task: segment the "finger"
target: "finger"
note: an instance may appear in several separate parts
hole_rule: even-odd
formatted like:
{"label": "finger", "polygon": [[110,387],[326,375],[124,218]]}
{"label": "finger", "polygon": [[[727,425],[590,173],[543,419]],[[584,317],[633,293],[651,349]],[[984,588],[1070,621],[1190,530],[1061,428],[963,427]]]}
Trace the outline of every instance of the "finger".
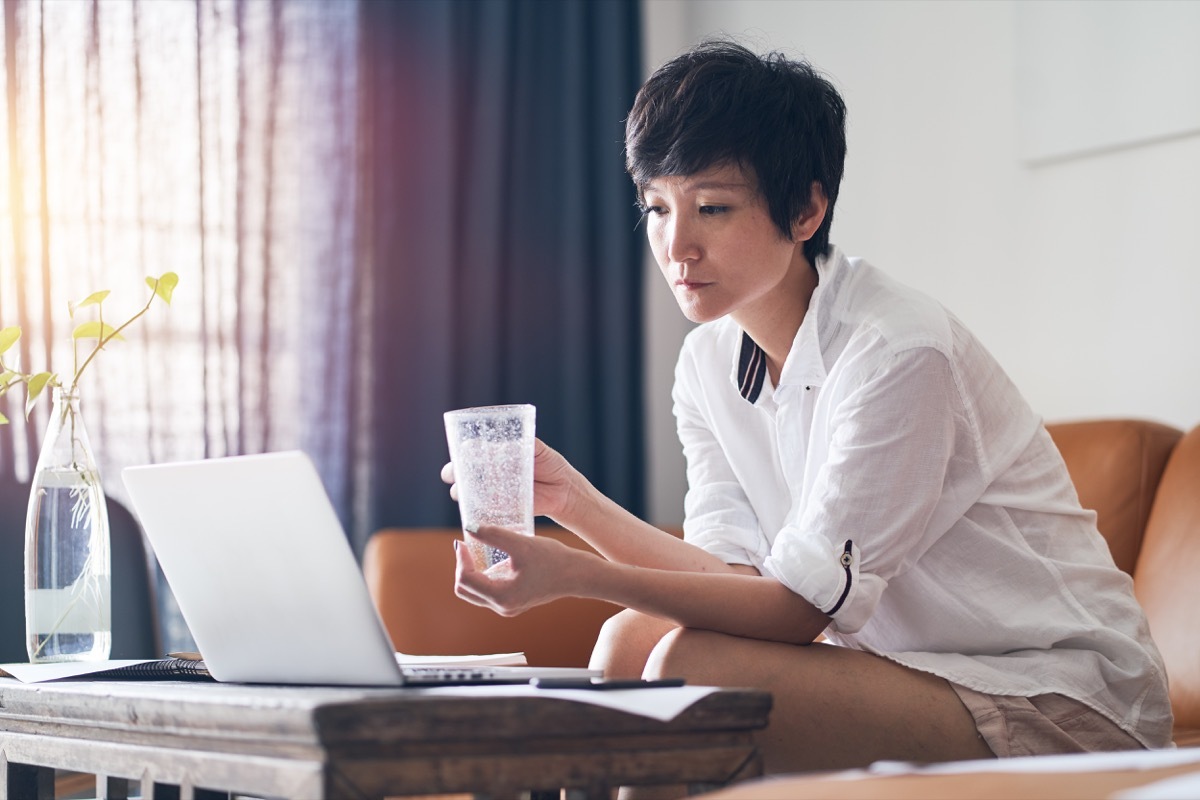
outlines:
{"label": "finger", "polygon": [[519,614],[524,609],[508,605],[505,601],[477,590],[472,586],[460,583],[456,585],[456,594],[459,598],[478,606],[486,608],[499,615],[509,617]]}
{"label": "finger", "polygon": [[440,477],[442,481],[450,485],[449,493],[452,500],[458,501],[457,485],[455,481],[453,462],[447,462],[440,471]]}
{"label": "finger", "polygon": [[493,598],[503,582],[509,578],[511,573],[508,560],[484,567],[477,562],[475,549],[464,543],[458,547],[456,555],[457,562],[455,579],[457,585],[461,585],[486,598]]}
{"label": "finger", "polygon": [[511,554],[511,547],[519,545],[527,536],[507,528],[491,525],[480,525],[474,530],[469,532],[472,538],[482,543],[499,548]]}
{"label": "finger", "polygon": [[456,582],[460,580],[462,576],[476,571],[476,569],[473,556],[465,541],[456,539],[455,544],[456,572]]}
{"label": "finger", "polygon": [[484,595],[480,593],[474,584],[479,580],[478,570],[475,566],[472,555],[464,542],[456,539],[456,563],[454,591],[457,596],[474,604],[484,606],[489,606],[487,599]]}
{"label": "finger", "polygon": [[492,608],[490,601],[483,595],[466,585],[460,582],[456,582],[455,587],[455,593],[459,598],[478,606]]}
{"label": "finger", "polygon": [[[492,576],[486,572],[469,565],[457,573],[455,585],[455,594],[462,599],[502,614],[503,604],[497,600],[494,594],[498,588]],[[466,558],[469,563],[470,559],[469,553]]]}

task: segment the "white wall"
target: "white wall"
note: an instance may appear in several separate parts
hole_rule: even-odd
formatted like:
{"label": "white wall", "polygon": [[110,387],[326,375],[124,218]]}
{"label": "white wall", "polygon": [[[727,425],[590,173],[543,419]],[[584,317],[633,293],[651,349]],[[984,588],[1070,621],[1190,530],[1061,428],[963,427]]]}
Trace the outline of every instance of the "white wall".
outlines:
{"label": "white wall", "polygon": [[[1031,164],[1019,157],[1018,65],[1027,64],[1017,26],[1020,0],[977,2],[790,2],[786,0],[646,0],[645,23],[647,72],[707,34],[730,34],[757,50],[776,49],[807,58],[835,82],[848,104],[848,163],[832,233],[833,242],[938,298],[978,333],[1047,421],[1133,415],[1188,428],[1200,423],[1200,187],[1200,133]],[[683,465],[670,413],[671,369],[686,326],[649,261],[647,381],[651,474],[649,519],[674,524],[682,519]]]}

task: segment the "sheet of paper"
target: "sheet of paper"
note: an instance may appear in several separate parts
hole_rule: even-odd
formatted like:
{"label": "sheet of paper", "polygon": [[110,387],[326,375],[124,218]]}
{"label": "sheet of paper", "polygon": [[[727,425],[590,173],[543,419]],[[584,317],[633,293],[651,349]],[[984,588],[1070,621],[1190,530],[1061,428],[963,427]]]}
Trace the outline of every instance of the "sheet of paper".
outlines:
{"label": "sheet of paper", "polygon": [[[132,660],[113,660],[86,662],[41,663],[36,664],[20,663],[0,664],[0,676],[8,675],[26,683],[43,682],[89,675],[133,664],[148,663],[159,659],[136,659]],[[423,656],[396,652],[395,656],[400,666],[441,667],[524,666],[528,663],[523,652],[511,653],[468,655],[435,655]]]}
{"label": "sheet of paper", "polygon": [[621,711],[662,721],[672,720],[692,705],[713,692],[718,691],[718,687],[696,686],[621,690],[539,689],[535,687],[522,685],[485,685],[481,686],[466,686],[414,688],[409,691],[452,696],[525,697],[556,698],[612,708]]}
{"label": "sheet of paper", "polygon": [[1182,798],[1195,798],[1200,797],[1200,771],[1164,779],[1122,791],[1112,795],[1112,800],[1178,800]]}
{"label": "sheet of paper", "polygon": [[396,652],[395,656],[398,663],[403,666],[438,667],[507,666],[523,666],[527,664],[524,652],[510,653],[470,655],[413,655]]}
{"label": "sheet of paper", "polygon": [[135,664],[148,663],[158,659],[144,659],[140,660],[113,660],[86,662],[39,663],[16,663],[0,664],[0,674],[6,674],[25,683],[43,682],[88,675]]}
{"label": "sheet of paper", "polygon": [[951,762],[927,765],[884,761],[874,763],[864,772],[871,775],[919,774],[956,774],[978,772],[1013,772],[1028,773],[1112,771],[1117,770],[1145,770],[1200,762],[1200,748],[1171,748],[1166,749],[1023,757],[1003,759]]}

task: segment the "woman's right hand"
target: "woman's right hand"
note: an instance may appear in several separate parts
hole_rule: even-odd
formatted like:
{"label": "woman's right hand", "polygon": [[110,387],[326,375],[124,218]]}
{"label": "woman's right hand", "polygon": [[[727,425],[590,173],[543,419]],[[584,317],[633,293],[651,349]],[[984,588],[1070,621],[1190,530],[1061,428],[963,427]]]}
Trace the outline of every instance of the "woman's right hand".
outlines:
{"label": "woman's right hand", "polygon": [[[566,526],[575,508],[591,486],[586,480],[563,456],[540,440],[536,438],[534,456],[534,515],[548,517]],[[451,485],[450,492],[452,498],[457,501],[457,489],[455,483],[452,461],[442,468],[441,477],[444,482]]]}
{"label": "woman's right hand", "polygon": [[561,454],[538,439],[535,443],[534,464],[534,500],[535,514],[549,517],[564,525],[590,485],[586,480]]}

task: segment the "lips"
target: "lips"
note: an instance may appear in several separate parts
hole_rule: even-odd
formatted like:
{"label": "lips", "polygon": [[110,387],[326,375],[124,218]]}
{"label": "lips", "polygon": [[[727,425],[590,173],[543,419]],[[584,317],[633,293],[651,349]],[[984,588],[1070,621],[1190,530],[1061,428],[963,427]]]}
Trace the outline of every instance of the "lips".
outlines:
{"label": "lips", "polygon": [[711,285],[711,282],[705,282],[692,280],[678,279],[675,283],[676,286],[689,290],[696,290]]}

